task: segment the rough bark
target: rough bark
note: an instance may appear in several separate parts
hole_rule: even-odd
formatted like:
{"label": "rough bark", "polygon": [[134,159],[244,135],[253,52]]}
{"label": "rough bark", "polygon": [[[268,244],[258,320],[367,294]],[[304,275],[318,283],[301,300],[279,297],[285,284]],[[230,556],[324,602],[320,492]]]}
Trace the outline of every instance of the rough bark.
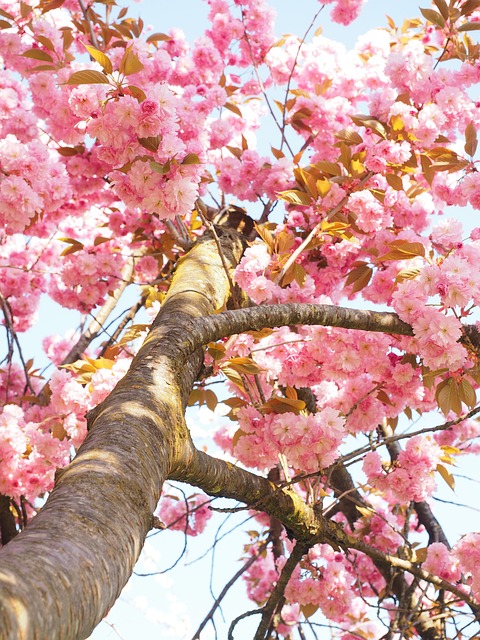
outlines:
{"label": "rough bark", "polygon": [[[179,266],[169,293],[147,339],[132,364],[128,373],[111,394],[89,417],[90,431],[72,463],[58,474],[54,489],[43,508],[24,531],[0,551],[0,633],[2,640],[64,640],[87,637],[115,602],[129,577],[142,548],[163,483],[176,465],[187,434],[183,416],[185,400],[202,363],[202,351],[193,351],[184,362],[179,356],[194,319],[223,307],[229,294],[228,281],[213,242],[200,242]],[[224,249],[231,266],[242,250],[239,241],[225,243]]]}

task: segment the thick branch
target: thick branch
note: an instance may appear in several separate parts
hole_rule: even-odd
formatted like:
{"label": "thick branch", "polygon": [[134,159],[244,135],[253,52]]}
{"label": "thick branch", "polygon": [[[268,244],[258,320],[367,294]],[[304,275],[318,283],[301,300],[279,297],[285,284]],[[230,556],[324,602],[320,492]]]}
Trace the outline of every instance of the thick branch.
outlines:
{"label": "thick branch", "polygon": [[288,304],[263,305],[228,311],[199,319],[195,324],[195,329],[191,337],[196,347],[228,336],[251,330],[259,331],[263,328],[271,328],[292,325],[316,325],[394,334],[413,336],[413,331],[410,325],[404,322],[394,313],[344,308],[332,305],[321,305],[302,303],[286,303]]}
{"label": "thick branch", "polygon": [[213,457],[192,447],[188,454],[184,464],[175,472],[171,474],[169,478],[189,483],[200,488],[210,495],[235,499],[280,520],[294,538],[311,544],[324,542],[336,545],[346,542],[347,538],[339,524],[321,517],[292,489],[279,487],[269,480],[225,461]]}

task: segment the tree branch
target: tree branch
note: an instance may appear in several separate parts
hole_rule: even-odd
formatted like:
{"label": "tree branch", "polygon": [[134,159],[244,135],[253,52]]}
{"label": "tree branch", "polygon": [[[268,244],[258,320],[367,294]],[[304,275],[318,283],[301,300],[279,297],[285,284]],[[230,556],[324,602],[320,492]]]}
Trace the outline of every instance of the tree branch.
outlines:
{"label": "tree branch", "polygon": [[267,546],[268,540],[260,544],[255,554],[250,557],[226,584],[215,601],[212,607],[200,625],[191,640],[199,640],[201,632],[209,621],[213,618],[214,613],[229,590],[233,585],[248,569],[252,565]]}
{"label": "tree branch", "polygon": [[275,612],[280,610],[284,599],[284,594],[289,580],[295,568],[301,560],[310,547],[306,544],[297,541],[297,542],[284,566],[277,582],[262,610],[262,618],[254,637],[254,640],[267,640],[270,635],[266,636]]}

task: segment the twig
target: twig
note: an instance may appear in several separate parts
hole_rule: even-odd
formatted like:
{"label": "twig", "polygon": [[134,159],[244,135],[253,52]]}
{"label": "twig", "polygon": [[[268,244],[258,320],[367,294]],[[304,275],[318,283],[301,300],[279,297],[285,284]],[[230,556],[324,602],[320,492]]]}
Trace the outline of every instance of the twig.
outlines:
{"label": "twig", "polygon": [[[325,218],[316,225],[304,240],[291,255],[275,279],[275,284],[279,284],[288,270],[308,245],[320,230],[325,219],[327,219],[333,216],[341,210],[346,204],[350,195],[348,193],[341,201],[326,214]],[[362,178],[355,188],[357,190],[366,184],[373,174],[374,173],[370,171]]]}
{"label": "twig", "polygon": [[81,9],[89,29],[90,37],[91,41],[95,48],[99,49],[98,39],[97,41],[96,35],[93,29],[93,26],[88,15],[88,10],[85,5],[83,0],[78,0],[78,3]]}
{"label": "twig", "polygon": [[[27,364],[26,364],[18,337],[14,328],[13,312],[9,303],[0,292],[0,303],[4,315],[9,347],[8,352],[9,368],[11,365],[11,359],[13,355],[13,343],[15,343],[22,366],[24,371],[26,388],[30,391],[32,395],[35,395],[35,391],[30,381]],[[6,398],[8,401],[8,396]]]}
{"label": "twig", "polygon": [[[294,71],[297,65],[298,58],[302,47],[305,43],[306,38],[313,27],[315,22],[321,11],[326,7],[322,4],[321,8],[316,12],[311,22],[300,41],[292,66],[288,79],[285,92],[284,107],[282,114],[282,125],[281,129],[282,137],[280,148],[281,149],[283,145],[284,139],[286,143],[284,132],[286,124],[286,106],[285,106],[287,102]],[[312,136],[309,136],[308,140],[313,141]]]}
{"label": "twig", "polygon": [[209,220],[207,219],[202,210],[202,204],[197,200],[195,207],[203,223],[209,230],[211,232],[215,242],[229,285],[233,302],[236,309],[241,308],[241,303],[238,297],[236,287],[231,277],[230,272],[225,257],[220,241],[216,232],[214,224]]}
{"label": "twig", "polygon": [[254,637],[254,640],[266,640],[266,634],[270,626],[274,614],[280,610],[283,603],[285,589],[292,574],[297,565],[311,546],[298,541],[284,566],[277,582],[274,588],[262,610],[262,618]]}
{"label": "twig", "polygon": [[197,640],[200,638],[200,634],[208,622],[213,616],[216,610],[229,590],[233,585],[257,559],[267,545],[268,541],[265,541],[260,544],[255,554],[251,556],[247,562],[242,566],[226,584],[215,601],[212,607],[200,625],[191,640]]}

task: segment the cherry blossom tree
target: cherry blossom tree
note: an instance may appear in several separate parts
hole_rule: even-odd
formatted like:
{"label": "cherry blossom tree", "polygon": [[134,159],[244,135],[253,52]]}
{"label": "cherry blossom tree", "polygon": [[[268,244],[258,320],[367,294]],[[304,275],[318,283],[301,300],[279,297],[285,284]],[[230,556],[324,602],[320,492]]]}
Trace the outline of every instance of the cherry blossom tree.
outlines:
{"label": "cherry blossom tree", "polygon": [[[211,515],[211,497],[237,500],[257,519],[240,570],[253,608],[232,622],[228,638],[236,637],[238,621],[248,615],[258,618],[255,640],[316,638],[317,620],[328,623],[328,637],[345,640],[415,638],[434,640],[475,636],[480,608],[480,534],[467,529],[459,540],[449,540],[432,507],[437,482],[454,487],[453,465],[479,453],[476,391],[479,385],[480,227],[474,222],[480,194],[475,157],[479,122],[480,47],[473,36],[480,27],[480,0],[436,0],[417,17],[369,32],[349,51],[316,30],[322,19],[347,25],[358,16],[363,0],[324,0],[305,34],[278,37],[267,0],[208,0],[210,24],[204,35],[190,46],[179,29],[153,34],[110,0],[0,0],[0,274],[0,295],[5,341],[0,379],[2,407],[0,449],[0,635],[2,639],[87,638],[120,595],[151,529],[175,528],[191,535],[202,534]],[[79,311],[81,325],[64,336],[50,335],[41,345],[51,365],[43,372],[22,348],[23,334],[39,321],[39,303],[49,297],[51,307]],[[186,406],[205,405],[213,411],[221,402],[228,413],[208,452],[196,447],[184,418]],[[190,486],[186,501],[161,491],[166,479]],[[277,132],[264,153],[257,144],[264,121],[274,122]],[[195,639],[212,620],[223,594],[198,629]],[[118,303],[126,290],[134,304],[125,312]],[[466,206],[472,223],[464,227],[457,213]],[[226,380],[219,399],[212,384]]]}

